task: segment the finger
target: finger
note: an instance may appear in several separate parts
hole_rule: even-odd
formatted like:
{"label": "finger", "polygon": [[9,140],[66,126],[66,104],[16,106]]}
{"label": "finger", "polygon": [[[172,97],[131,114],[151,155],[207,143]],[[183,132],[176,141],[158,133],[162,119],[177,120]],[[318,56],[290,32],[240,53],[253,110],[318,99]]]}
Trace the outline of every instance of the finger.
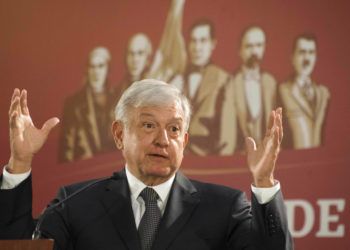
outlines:
{"label": "finger", "polygon": [[17,111],[13,111],[10,115],[9,124],[11,129],[12,128],[17,128],[17,121],[18,115],[19,115]]}
{"label": "finger", "polygon": [[273,142],[274,154],[277,155],[279,151],[280,144],[279,133],[279,129],[278,126],[275,130],[275,132],[273,138]]}
{"label": "finger", "polygon": [[20,98],[20,103],[22,114],[27,115],[29,115],[29,110],[27,104],[27,92],[26,90],[22,90]]}
{"label": "finger", "polygon": [[11,102],[12,103],[16,96],[20,96],[20,90],[17,88],[15,88],[12,95]]}
{"label": "finger", "polygon": [[274,125],[275,118],[276,114],[274,110],[273,109],[270,113],[270,115],[268,124],[266,132],[266,136],[270,136],[271,135],[271,131]]}
{"label": "finger", "polygon": [[59,119],[57,117],[53,117],[55,118],[52,118],[46,121],[43,125],[41,129],[46,135],[48,135],[52,128],[56,126],[59,122]]}
{"label": "finger", "polygon": [[19,104],[20,102],[20,98],[19,96],[15,96],[11,103],[9,110],[9,114],[10,118],[11,116],[14,111],[18,111]]}
{"label": "finger", "polygon": [[253,138],[251,137],[246,137],[245,141],[247,154],[249,155],[253,153],[255,150],[256,152],[256,144]]}
{"label": "finger", "polygon": [[282,107],[278,107],[276,110],[276,113],[281,115],[282,117]]}
{"label": "finger", "polygon": [[282,113],[280,113],[282,112],[278,113],[276,121],[276,125],[278,129],[278,138],[280,144],[283,138],[283,131],[282,116],[281,117]]}

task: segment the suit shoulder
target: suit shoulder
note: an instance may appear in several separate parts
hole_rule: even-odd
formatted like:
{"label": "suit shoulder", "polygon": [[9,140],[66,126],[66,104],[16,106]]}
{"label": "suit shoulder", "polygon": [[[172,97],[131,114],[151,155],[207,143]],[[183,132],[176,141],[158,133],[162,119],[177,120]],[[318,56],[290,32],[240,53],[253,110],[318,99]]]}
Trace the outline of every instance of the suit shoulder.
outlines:
{"label": "suit shoulder", "polygon": [[329,96],[330,95],[330,91],[329,91],[328,87],[324,86],[326,85],[320,84],[318,84],[316,85],[319,90],[325,95]]}
{"label": "suit shoulder", "polygon": [[285,81],[279,84],[279,89],[282,90],[286,91],[286,90],[291,88],[293,86],[293,82],[290,80],[286,80],[288,81]]}
{"label": "suit shoulder", "polygon": [[275,77],[270,73],[266,71],[263,71],[261,75],[262,79],[262,81],[269,84],[276,85],[277,83]]}
{"label": "suit shoulder", "polygon": [[207,66],[207,70],[208,74],[217,76],[216,77],[216,78],[221,79],[225,79],[227,81],[231,79],[232,77],[227,71],[219,66],[214,64],[211,64]]}
{"label": "suit shoulder", "polygon": [[69,96],[65,98],[64,105],[66,107],[70,107],[75,106],[80,103],[86,98],[87,88],[88,87],[83,87],[83,88],[74,93]]}
{"label": "suit shoulder", "polygon": [[270,80],[276,81],[275,80],[275,78],[270,72],[266,71],[262,71],[261,75],[263,76],[261,77],[264,77]]}
{"label": "suit shoulder", "polygon": [[243,74],[241,70],[239,69],[237,70],[233,73],[233,81],[242,81],[243,79]]}
{"label": "suit shoulder", "polygon": [[241,195],[244,193],[240,190],[236,189],[222,185],[210,183],[203,182],[195,180],[191,180],[192,183],[201,194],[206,197],[214,197],[219,199],[226,198],[230,198]]}
{"label": "suit shoulder", "polygon": [[110,178],[102,178],[100,179],[93,179],[75,183],[65,186],[64,186],[59,189],[59,193],[61,193],[63,192],[65,197],[66,197],[80,191],[84,189],[90,188],[92,189],[99,186],[103,183],[109,179]]}

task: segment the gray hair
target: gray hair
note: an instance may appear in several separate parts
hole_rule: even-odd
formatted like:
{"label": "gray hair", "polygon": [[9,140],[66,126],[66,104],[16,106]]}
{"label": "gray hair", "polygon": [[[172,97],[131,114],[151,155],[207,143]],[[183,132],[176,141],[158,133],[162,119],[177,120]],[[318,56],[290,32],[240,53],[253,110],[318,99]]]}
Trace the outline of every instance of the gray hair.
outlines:
{"label": "gray hair", "polygon": [[189,127],[191,113],[191,109],[190,104],[187,98],[183,95],[179,89],[172,85],[166,83],[162,81],[151,79],[147,79],[143,80],[134,82],[128,89],[127,88],[121,97],[115,109],[115,119],[121,121],[127,125],[129,121],[128,113],[130,108],[135,108],[153,106],[164,106],[173,104],[175,101],[181,107],[184,114],[185,126],[185,131],[187,131]]}

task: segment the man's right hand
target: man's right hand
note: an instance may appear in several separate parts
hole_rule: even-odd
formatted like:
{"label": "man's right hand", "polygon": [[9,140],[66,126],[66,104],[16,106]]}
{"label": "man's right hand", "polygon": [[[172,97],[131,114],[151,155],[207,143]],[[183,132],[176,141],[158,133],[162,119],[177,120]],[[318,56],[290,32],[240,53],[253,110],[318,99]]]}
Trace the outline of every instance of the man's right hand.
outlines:
{"label": "man's right hand", "polygon": [[35,153],[39,151],[45,142],[51,129],[59,123],[59,119],[55,117],[48,120],[44,123],[41,129],[36,128],[32,121],[27,104],[27,90],[20,90],[16,88],[13,93],[13,94],[9,111],[10,142],[11,156],[6,170],[13,174],[17,174],[27,172],[30,170],[33,157]]}

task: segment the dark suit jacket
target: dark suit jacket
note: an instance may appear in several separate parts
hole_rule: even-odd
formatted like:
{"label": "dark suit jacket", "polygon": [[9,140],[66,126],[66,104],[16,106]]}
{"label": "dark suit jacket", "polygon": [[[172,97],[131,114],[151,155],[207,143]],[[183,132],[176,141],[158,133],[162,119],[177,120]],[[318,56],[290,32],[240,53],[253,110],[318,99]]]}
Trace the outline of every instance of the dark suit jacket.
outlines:
{"label": "dark suit jacket", "polygon": [[77,160],[90,158],[99,153],[107,152],[115,150],[115,146],[113,137],[110,131],[110,127],[115,118],[114,115],[114,109],[117,99],[117,95],[115,89],[111,88],[106,88],[105,93],[106,102],[104,106],[98,105],[91,89],[87,83],[83,88],[73,95],[67,98],[64,103],[60,136],[58,157],[59,162],[69,162]]}
{"label": "dark suit jacket", "polygon": [[[292,241],[288,231],[282,196],[280,191],[272,201],[260,206],[253,195],[252,208],[242,192],[227,187],[190,180],[181,174],[177,173],[153,248],[158,250],[171,249],[197,249],[201,250],[210,249],[267,249],[272,250],[293,249]],[[139,241],[130,200],[130,192],[124,170],[110,178],[92,186],[53,209],[47,209],[41,225],[41,230],[44,237],[55,238],[55,249],[109,250],[114,249],[140,249]],[[1,190],[0,198],[0,238],[17,238],[30,236],[34,226],[31,217],[31,180],[29,178],[13,190]],[[85,182],[61,188],[57,197],[53,203],[70,195],[77,190],[92,182]]]}

